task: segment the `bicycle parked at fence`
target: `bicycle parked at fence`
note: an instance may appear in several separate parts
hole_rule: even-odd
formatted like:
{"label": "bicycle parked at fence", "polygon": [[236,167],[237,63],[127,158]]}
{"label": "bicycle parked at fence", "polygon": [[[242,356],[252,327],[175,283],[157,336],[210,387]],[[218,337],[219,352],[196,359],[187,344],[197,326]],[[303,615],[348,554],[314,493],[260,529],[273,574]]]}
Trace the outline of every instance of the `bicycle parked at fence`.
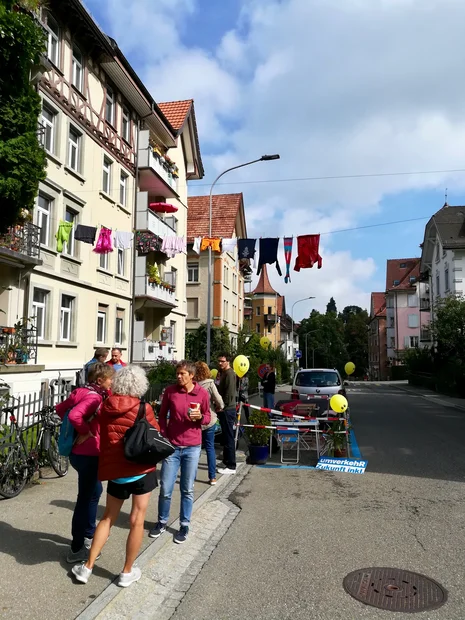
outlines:
{"label": "bicycle parked at fence", "polygon": [[[16,406],[1,408],[1,413],[6,415],[10,422],[10,426],[4,425],[3,432],[0,436],[0,495],[8,499],[17,496],[40,467],[50,464],[60,478],[68,473],[69,459],[60,455],[58,449],[58,440],[61,422],[53,406],[45,406],[37,413],[30,413],[25,417],[40,417],[37,423],[27,428],[21,428],[14,413]],[[23,437],[28,430],[28,438]]]}

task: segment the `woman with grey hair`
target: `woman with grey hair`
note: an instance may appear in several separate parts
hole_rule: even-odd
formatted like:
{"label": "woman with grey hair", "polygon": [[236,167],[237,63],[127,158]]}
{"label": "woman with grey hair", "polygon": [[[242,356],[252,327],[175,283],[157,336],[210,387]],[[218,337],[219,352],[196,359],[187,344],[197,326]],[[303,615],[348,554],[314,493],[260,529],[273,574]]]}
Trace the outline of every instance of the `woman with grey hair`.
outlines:
{"label": "woman with grey hair", "polygon": [[[157,485],[155,466],[141,464],[126,460],[124,453],[124,437],[127,430],[132,427],[138,415],[141,399],[148,390],[148,381],[142,368],[133,365],[129,365],[122,368],[114,377],[112,387],[112,394],[102,407],[100,419],[100,455],[98,475],[101,481],[108,480],[106,505],[105,512],[96,530],[87,562],[74,566],[72,571],[78,581],[86,584],[93,570],[94,564],[109,536],[110,530],[116,521],[125,500],[132,496],[132,505],[130,517],[130,528],[126,548],[126,560],[122,571],[119,576],[118,585],[126,588],[141,578],[141,571],[134,563],[140,549],[144,531],[145,516],[151,493]],[[145,404],[146,419],[151,425],[159,430],[152,408],[149,404]]]}

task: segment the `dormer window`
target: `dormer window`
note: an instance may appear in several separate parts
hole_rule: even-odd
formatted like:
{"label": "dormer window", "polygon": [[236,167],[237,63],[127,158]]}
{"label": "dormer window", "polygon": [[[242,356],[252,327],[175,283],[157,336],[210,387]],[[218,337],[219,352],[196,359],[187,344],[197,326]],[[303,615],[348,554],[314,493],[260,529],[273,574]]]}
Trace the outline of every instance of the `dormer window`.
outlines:
{"label": "dormer window", "polygon": [[400,284],[400,280],[394,280],[393,282],[393,286],[398,286]]}
{"label": "dormer window", "polygon": [[415,283],[417,279],[415,276],[410,276],[409,280],[411,284]]}
{"label": "dormer window", "polygon": [[407,263],[403,262],[404,263],[400,263],[400,268],[403,269],[407,267]]}

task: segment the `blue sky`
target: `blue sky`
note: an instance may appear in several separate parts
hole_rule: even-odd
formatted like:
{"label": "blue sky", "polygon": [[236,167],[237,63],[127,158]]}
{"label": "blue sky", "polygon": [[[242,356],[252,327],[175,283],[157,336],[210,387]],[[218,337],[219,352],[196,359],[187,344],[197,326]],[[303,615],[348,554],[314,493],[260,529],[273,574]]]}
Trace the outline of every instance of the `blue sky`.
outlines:
{"label": "blue sky", "polygon": [[[208,193],[208,183],[223,169],[267,153],[280,152],[281,161],[256,164],[228,176],[217,192],[244,192],[249,236],[281,236],[323,232],[422,217],[419,221],[321,236],[322,269],[296,272],[287,286],[271,269],[272,285],[286,297],[288,307],[307,294],[315,296],[314,306],[323,310],[330,296],[334,296],[339,307],[353,303],[368,307],[370,291],[384,289],[387,258],[418,256],[426,220],[443,205],[446,187],[449,205],[463,204],[464,173],[444,173],[293,182],[252,183],[294,178],[458,169],[465,168],[465,88],[460,76],[465,65],[465,51],[462,43],[465,3],[455,0],[207,0],[85,0],[88,7],[106,32],[115,38],[158,102],[194,97],[206,177],[190,189],[192,194]],[[310,309],[306,303],[296,307],[296,318],[303,318]]]}

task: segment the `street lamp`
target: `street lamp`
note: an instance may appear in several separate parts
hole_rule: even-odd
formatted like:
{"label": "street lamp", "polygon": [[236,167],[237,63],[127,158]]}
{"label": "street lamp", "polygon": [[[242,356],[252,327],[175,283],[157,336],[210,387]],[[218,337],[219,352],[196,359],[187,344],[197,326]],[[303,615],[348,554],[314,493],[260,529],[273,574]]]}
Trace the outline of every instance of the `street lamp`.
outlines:
{"label": "street lamp", "polygon": [[292,357],[292,375],[294,375],[294,339],[293,341],[294,335],[294,323],[293,314],[295,305],[301,302],[313,299],[316,297],[312,296],[308,296],[310,297],[303,298],[294,302],[294,303],[291,310],[291,335]]}
{"label": "street lamp", "polygon": [[[207,334],[206,357],[206,361],[209,366],[211,359],[211,338],[212,316],[212,296],[213,292],[212,287],[212,251],[210,246],[208,249],[208,275],[207,320]],[[272,155],[264,155],[260,158],[246,163],[234,166],[224,171],[216,177],[211,186],[209,202],[209,237],[212,238],[212,215],[213,193],[214,187],[220,178],[230,171],[237,169],[262,161],[268,161],[280,159],[280,154],[274,154]]]}

